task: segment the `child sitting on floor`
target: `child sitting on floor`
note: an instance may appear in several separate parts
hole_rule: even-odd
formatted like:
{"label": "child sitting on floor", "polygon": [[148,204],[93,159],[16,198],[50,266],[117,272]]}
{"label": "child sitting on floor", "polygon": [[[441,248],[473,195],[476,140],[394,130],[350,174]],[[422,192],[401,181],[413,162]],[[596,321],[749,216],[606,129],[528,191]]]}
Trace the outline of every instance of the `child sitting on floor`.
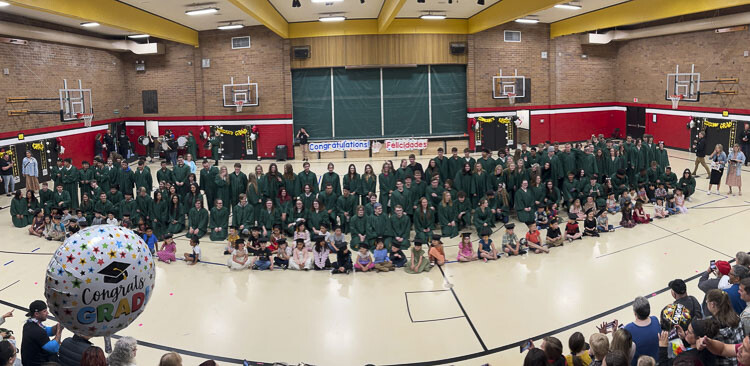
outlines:
{"label": "child sitting on floor", "polygon": [[502,242],[501,243],[503,252],[510,256],[513,255],[517,255],[526,254],[526,250],[523,248],[514,232],[515,224],[511,223],[505,225],[506,231],[502,238]]}
{"label": "child sitting on floor", "polygon": [[614,214],[620,211],[620,205],[619,205],[614,193],[610,193],[606,201],[606,208],[608,212]]}
{"label": "child sitting on floor", "polygon": [[548,204],[547,211],[548,221],[548,225],[551,225],[552,222],[558,220],[558,205],[556,202],[549,205]]}
{"label": "child sitting on floor", "polygon": [[399,246],[395,245],[392,245],[390,254],[389,255],[390,260],[393,264],[395,267],[399,267],[399,268],[404,266],[407,260],[405,255]]}
{"label": "child sitting on floor", "polygon": [[376,248],[373,252],[374,258],[374,269],[378,272],[385,272],[394,271],[395,268],[388,255],[388,251],[384,245],[384,241],[382,237],[378,237],[375,241]]}
{"label": "child sitting on floor", "polygon": [[201,250],[199,246],[199,240],[196,236],[192,236],[190,244],[192,248],[192,252],[188,253],[184,253],[184,259],[187,264],[192,265],[196,264],[196,263],[200,262],[201,256]]}
{"label": "child sitting on floor", "polygon": [[675,201],[675,205],[679,213],[687,213],[687,209],[685,205],[685,198],[684,193],[681,188],[677,188],[675,191],[674,199]]}
{"label": "child sitting on floor", "polygon": [[589,209],[586,213],[587,217],[584,221],[584,229],[583,236],[590,236],[599,237],[599,234],[597,230],[597,223],[595,218],[593,209]]}
{"label": "child sitting on floor", "polygon": [[665,208],[668,214],[670,215],[674,215],[680,213],[676,205],[674,195],[668,195],[666,201]]}
{"label": "child sitting on floor", "polygon": [[577,221],[578,220],[583,220],[585,219],[585,215],[580,199],[576,198],[571,206],[569,210],[569,216],[576,216]]}
{"label": "child sitting on floor", "polygon": [[568,222],[565,229],[565,237],[570,243],[574,240],[582,238],[582,234],[579,230],[579,226],[577,222],[578,216],[571,214],[568,218]]}
{"label": "child sitting on floor", "polygon": [[431,239],[431,247],[429,251],[428,250],[428,255],[431,265],[435,265],[436,264],[441,266],[445,264],[445,255],[442,241],[440,235],[433,235]]}
{"label": "child sitting on floor", "polygon": [[635,222],[633,219],[632,215],[631,202],[629,201],[624,204],[621,211],[622,216],[620,224],[623,227],[627,228],[631,228],[635,226]]}
{"label": "child sitting on floor", "polygon": [[546,229],[548,226],[549,219],[545,210],[545,207],[541,205],[537,207],[537,210],[535,214],[535,222],[536,226],[540,229]]}
{"label": "child sitting on floor", "polygon": [[642,203],[647,203],[649,202],[649,198],[647,194],[645,186],[641,186],[638,191],[637,197],[635,201],[644,204]]}
{"label": "child sitting on floor", "polygon": [[661,198],[664,201],[666,201],[667,194],[667,190],[665,188],[664,183],[660,183],[659,182],[658,187],[655,192],[655,198],[657,199]]}
{"label": "child sitting on floor", "polygon": [[357,259],[354,265],[355,271],[362,272],[366,272],[373,268],[374,268],[373,258],[368,250],[367,245],[361,244],[358,252],[357,253]]}
{"label": "child sitting on floor", "polygon": [[337,260],[332,265],[332,274],[349,274],[353,267],[351,259],[351,254],[348,247],[344,245],[336,254]]}
{"label": "child sitting on floor", "polygon": [[600,232],[611,232],[615,230],[613,225],[608,224],[608,212],[609,211],[605,210],[603,211],[602,211],[597,219],[597,230]]}
{"label": "child sitting on floor", "polygon": [[271,250],[267,248],[267,244],[268,240],[265,238],[261,238],[259,241],[260,249],[255,251],[257,256],[253,264],[252,268],[256,270],[273,270],[273,264],[271,261]]}
{"label": "child sitting on floor", "polygon": [[654,217],[657,218],[665,218],[669,216],[669,215],[665,208],[663,204],[663,199],[661,198],[657,198],[654,207]]}
{"label": "child sitting on floor", "polygon": [[473,261],[478,259],[477,254],[473,250],[472,244],[470,239],[471,233],[469,232],[465,232],[461,234],[461,240],[459,243],[459,248],[457,256],[457,260],[460,262],[468,262]]}
{"label": "child sitting on floor", "polygon": [[284,269],[287,269],[289,266],[289,259],[292,254],[292,249],[288,245],[285,239],[283,241],[277,242],[278,246],[279,246],[275,257],[274,258],[274,266]]}
{"label": "child sitting on floor", "polygon": [[643,203],[639,201],[640,202],[636,202],[635,207],[633,211],[633,218],[637,224],[643,224],[651,222],[652,220],[650,216],[644,212],[643,205]]}
{"label": "child sitting on floor", "polygon": [[236,227],[234,226],[230,226],[229,225],[228,230],[227,242],[225,246],[224,255],[229,255],[230,253],[231,255],[234,250],[235,243],[239,237],[236,232]]}
{"label": "child sitting on floor", "polygon": [[656,187],[653,183],[649,183],[646,189],[646,194],[648,198],[648,202],[651,203],[655,202],[656,196]]}
{"label": "child sitting on floor", "polygon": [[167,233],[165,236],[164,242],[161,248],[157,253],[158,260],[163,262],[170,263],[176,260],[176,245],[173,239],[173,234]]}
{"label": "child sitting on floor", "polygon": [[564,238],[559,227],[558,220],[555,220],[550,223],[549,229],[547,229],[545,242],[547,246],[551,247],[560,246],[564,245]]}
{"label": "child sitting on floor", "polygon": [[493,242],[489,237],[491,233],[491,229],[487,228],[483,228],[481,232],[481,238],[478,244],[478,257],[483,259],[485,263],[489,260],[495,260],[499,258],[498,252]]}
{"label": "child sitting on floor", "polygon": [[586,198],[586,202],[583,207],[584,215],[590,210],[596,210],[596,204],[594,199],[591,195]]}
{"label": "child sitting on floor", "polygon": [[548,245],[542,245],[541,238],[541,234],[537,227],[535,223],[528,223],[528,231],[525,236],[526,244],[534,253],[549,253]]}

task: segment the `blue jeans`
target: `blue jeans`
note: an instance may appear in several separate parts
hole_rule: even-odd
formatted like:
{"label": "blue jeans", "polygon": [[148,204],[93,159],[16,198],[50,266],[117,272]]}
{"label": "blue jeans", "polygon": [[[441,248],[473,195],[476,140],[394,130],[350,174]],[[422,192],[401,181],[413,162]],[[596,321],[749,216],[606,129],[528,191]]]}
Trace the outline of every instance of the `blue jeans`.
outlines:
{"label": "blue jeans", "polygon": [[266,261],[258,260],[254,263],[255,268],[259,270],[267,270],[269,269],[271,265],[271,261],[270,260]]}
{"label": "blue jeans", "polygon": [[13,175],[2,175],[2,178],[6,194],[10,194],[15,191],[15,181]]}

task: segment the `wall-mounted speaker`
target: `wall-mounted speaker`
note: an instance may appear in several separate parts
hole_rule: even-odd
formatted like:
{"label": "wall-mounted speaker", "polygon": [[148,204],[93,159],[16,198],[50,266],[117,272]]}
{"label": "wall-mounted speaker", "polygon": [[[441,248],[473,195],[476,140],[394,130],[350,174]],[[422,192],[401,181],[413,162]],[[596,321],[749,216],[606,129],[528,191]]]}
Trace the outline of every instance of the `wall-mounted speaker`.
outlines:
{"label": "wall-mounted speaker", "polygon": [[310,47],[309,45],[307,46],[297,46],[293,47],[292,51],[292,55],[294,59],[308,59],[310,56]]}
{"label": "wall-mounted speaker", "polygon": [[466,43],[462,42],[454,42],[450,43],[450,53],[453,55],[458,55],[465,54],[466,52],[467,47]]}

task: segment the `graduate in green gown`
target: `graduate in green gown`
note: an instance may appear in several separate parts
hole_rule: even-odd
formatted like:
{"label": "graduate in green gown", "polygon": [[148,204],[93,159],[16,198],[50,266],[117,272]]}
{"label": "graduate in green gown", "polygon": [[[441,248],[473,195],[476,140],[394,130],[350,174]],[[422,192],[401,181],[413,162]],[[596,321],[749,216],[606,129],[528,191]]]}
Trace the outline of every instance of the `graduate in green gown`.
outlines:
{"label": "graduate in green gown", "polygon": [[365,164],[365,170],[361,178],[361,184],[359,193],[360,199],[360,203],[363,205],[369,203],[369,197],[376,195],[377,181],[377,176],[374,174],[372,166],[369,164]]}
{"label": "graduate in green gown", "polygon": [[153,200],[146,190],[145,188],[141,188],[135,201],[135,206],[136,210],[135,215],[130,217],[134,223],[138,223],[141,218],[147,223],[147,227],[150,220],[150,215],[152,211]]}
{"label": "graduate in green gown", "polygon": [[258,217],[263,206],[262,191],[256,178],[255,174],[250,174],[248,177],[248,183],[247,187],[246,194],[248,200],[248,204],[253,208],[254,214],[253,216],[256,221]]}
{"label": "graduate in green gown", "polygon": [[266,199],[263,210],[262,208],[257,219],[258,225],[261,229],[262,235],[265,236],[269,236],[273,229],[274,225],[281,225],[281,211],[274,206],[274,201],[270,199]]}
{"label": "graduate in green gown", "polygon": [[191,208],[188,214],[188,231],[185,237],[191,238],[195,237],[199,239],[205,235],[207,231],[208,220],[209,214],[207,210],[203,206],[202,201],[196,201],[195,206]]}
{"label": "graduate in green gown", "polygon": [[494,218],[490,208],[489,207],[489,203],[487,199],[481,198],[478,204],[479,205],[474,211],[473,219],[473,223],[477,231],[477,233],[481,233],[482,229],[486,227],[494,227]]}
{"label": "graduate in green gown", "polygon": [[458,198],[455,203],[458,211],[457,219],[458,227],[458,231],[470,225],[472,221],[473,211],[473,207],[470,200],[464,192],[458,192],[457,196]]}
{"label": "graduate in green gown", "polygon": [[153,183],[152,176],[149,170],[145,170],[145,161],[139,161],[136,169],[133,173],[136,190],[140,190],[143,186],[149,193],[153,190]]}
{"label": "graduate in green gown", "polygon": [[197,147],[197,143],[192,131],[188,131],[188,135],[187,139],[186,148],[187,153],[191,155],[194,161],[199,159]]}
{"label": "graduate in green gown", "polygon": [[165,234],[168,232],[169,216],[168,210],[169,206],[169,202],[167,198],[164,198],[163,194],[159,191],[155,191],[150,215],[151,226],[153,230],[153,234],[160,240],[163,240]]}
{"label": "graduate in green gown", "polygon": [[676,188],[681,188],[687,199],[695,192],[696,183],[695,179],[692,175],[690,169],[685,169],[682,176],[679,180]]}
{"label": "graduate in green gown", "polygon": [[284,172],[282,176],[283,184],[287,191],[290,196],[294,199],[299,196],[302,188],[299,183],[298,177],[294,172],[291,164],[287,163],[284,167]]}
{"label": "graduate in green gown", "polygon": [[168,222],[167,231],[170,233],[175,234],[179,233],[183,231],[185,226],[185,210],[184,206],[181,202],[179,196],[175,194],[171,196],[168,206],[167,210],[168,218]]}
{"label": "graduate in green gown", "polygon": [[[86,219],[88,224],[90,224],[93,218],[94,214],[94,203],[91,199],[88,192],[81,195],[81,200],[78,210],[80,210],[82,214]],[[28,199],[28,192],[27,194],[27,201]]]}
{"label": "graduate in green gown", "polygon": [[411,222],[408,215],[404,211],[402,206],[396,205],[394,208],[394,212],[389,218],[390,231],[392,235],[391,246],[396,245],[402,250],[408,249],[410,245]]}
{"label": "graduate in green gown", "polygon": [[221,134],[218,130],[216,130],[214,136],[210,138],[209,142],[212,156],[212,160],[216,161],[215,162],[215,166],[216,164],[217,166],[221,156],[220,155],[219,151],[221,144],[222,141]]}
{"label": "graduate in green gown", "polygon": [[[213,207],[213,202],[215,198],[216,192],[215,184],[215,180],[219,173],[219,169],[215,166],[211,166],[211,164],[208,159],[204,159],[202,163],[202,168],[199,173],[199,177],[200,189],[205,193],[207,200],[209,208]],[[172,175],[172,179],[174,179],[174,175]]]}
{"label": "graduate in green gown", "polygon": [[414,214],[414,221],[415,239],[419,238],[426,242],[430,240],[432,237],[436,222],[434,209],[425,197],[419,199],[416,212]]}
{"label": "graduate in green gown", "polygon": [[303,171],[298,174],[297,176],[299,180],[300,187],[304,187],[308,183],[312,189],[312,193],[318,193],[319,189],[318,188],[318,182],[316,174],[310,170],[310,162],[303,162]]}
{"label": "graduate in green gown", "polygon": [[390,250],[391,244],[391,235],[390,224],[387,216],[383,212],[383,205],[377,202],[374,206],[374,214],[367,219],[366,236],[368,247],[372,250],[374,250],[374,240],[378,237],[383,237],[385,246]]}
{"label": "graduate in green gown", "polygon": [[447,177],[451,178],[455,176],[461,169],[463,165],[462,159],[458,155],[458,149],[455,147],[451,147],[451,155],[448,159],[448,164]]}
{"label": "graduate in green gown", "polygon": [[232,207],[239,202],[239,195],[245,193],[248,182],[248,178],[241,170],[241,163],[234,163],[234,171],[229,175],[230,187],[230,195],[231,203]]}
{"label": "graduate in green gown", "polygon": [[[383,164],[382,171],[378,176],[379,190],[379,201],[383,206],[383,210],[387,213],[391,194],[396,188],[396,178],[391,166],[387,162]],[[374,240],[374,236],[372,239]]]}
{"label": "graduate in green gown", "polygon": [[210,233],[209,236],[211,241],[224,241],[227,237],[227,231],[229,214],[229,210],[224,205],[222,199],[217,199],[215,205],[210,212],[208,228]]}
{"label": "graduate in green gown", "polygon": [[191,172],[190,167],[184,163],[184,159],[182,155],[179,155],[177,159],[177,165],[173,167],[173,174],[175,182],[176,188],[178,194],[183,195],[187,193],[189,189],[189,183],[188,178]]}
{"label": "graduate in green gown", "polygon": [[427,181],[431,181],[434,179],[433,178],[437,177],[440,183],[445,179],[440,176],[440,169],[437,163],[434,159],[431,159],[428,163],[426,169],[424,170],[425,174],[424,179]]}
{"label": "graduate in green gown", "polygon": [[663,169],[665,170],[663,174],[662,173],[661,181],[664,182],[666,188],[671,189],[675,188],[677,184],[677,177],[675,173],[673,173],[670,166],[668,166]]}
{"label": "graduate in green gown", "polygon": [[453,182],[455,189],[460,192],[464,192],[473,204],[477,203],[477,198],[478,194],[475,191],[474,180],[472,172],[472,168],[468,163],[464,163],[462,170],[454,177]]}
{"label": "graduate in green gown", "polygon": [[317,199],[312,202],[311,208],[308,212],[308,219],[307,227],[313,232],[318,233],[321,224],[324,224],[328,227],[330,227],[330,216],[322,202]]}
{"label": "graduate in green gown", "polygon": [[72,160],[68,158],[64,160],[64,166],[62,170],[62,179],[64,190],[69,193],[71,201],[70,208],[75,210],[78,206],[79,177],[78,171],[76,167],[72,165]]}
{"label": "graduate in green gown", "polygon": [[416,274],[424,272],[428,272],[432,268],[424,250],[422,249],[423,243],[421,240],[415,240],[414,245],[411,249],[410,254],[410,258],[404,266],[405,271],[410,274]]}
{"label": "graduate in green gown", "polygon": [[84,193],[88,193],[91,199],[91,181],[95,179],[95,173],[94,169],[91,169],[88,161],[82,161],[82,168],[78,172],[78,181],[81,200]]}
{"label": "graduate in green gown", "polygon": [[245,193],[239,193],[239,201],[237,205],[235,205],[232,211],[232,226],[234,226],[239,234],[248,235],[252,226],[255,226],[255,221],[254,208],[249,204]]}
{"label": "graduate in green gown", "polygon": [[654,160],[656,160],[662,172],[666,167],[670,166],[669,158],[664,146],[664,142],[660,141],[657,146],[654,150]]}
{"label": "graduate in green gown", "polygon": [[231,202],[231,184],[227,168],[223,166],[219,169],[219,173],[214,180],[215,188],[215,192],[214,205],[216,200],[220,199],[224,202]]}
{"label": "graduate in green gown", "polygon": [[25,198],[22,195],[20,190],[17,190],[14,194],[13,198],[11,199],[10,212],[13,224],[15,227],[20,228],[27,226],[27,221],[25,216],[27,203]]}
{"label": "graduate in green gown", "polygon": [[336,199],[336,208],[337,216],[343,233],[348,234],[349,232],[349,226],[351,219],[355,214],[355,209],[358,204],[358,197],[351,193],[347,184],[345,184],[342,190],[342,195]]}
{"label": "graduate in green gown", "polygon": [[437,207],[438,218],[441,229],[441,233],[442,237],[446,237],[453,238],[458,236],[458,208],[454,203],[450,192],[444,192],[441,203]]}
{"label": "graduate in green gown", "polygon": [[287,223],[285,230],[289,236],[293,236],[296,228],[300,223],[307,223],[309,219],[309,212],[300,199],[296,199],[294,202],[290,218]]}
{"label": "graduate in green gown", "polygon": [[38,198],[40,203],[40,207],[44,208],[45,215],[50,214],[50,208],[54,205],[53,198],[54,192],[51,188],[50,190],[47,182],[43,182],[41,185],[41,188],[38,193]]}
{"label": "graduate in green gown", "polygon": [[[472,195],[472,203],[477,204],[479,199],[489,190],[493,190],[494,182],[494,177],[491,177],[488,172],[484,169],[484,165],[480,164],[481,159],[474,165],[474,170],[472,176],[472,182],[474,195]],[[492,168],[494,172],[494,164],[492,164]]]}
{"label": "graduate in green gown", "polygon": [[367,218],[364,212],[364,207],[360,205],[356,207],[356,215],[351,219],[349,227],[351,236],[350,247],[352,250],[357,251],[359,250],[359,246],[363,243],[367,244]]}
{"label": "graduate in green gown", "polygon": [[524,223],[529,223],[534,221],[534,212],[535,210],[534,197],[528,186],[528,181],[524,179],[521,184],[520,188],[515,193],[514,205],[518,218],[518,220]]}

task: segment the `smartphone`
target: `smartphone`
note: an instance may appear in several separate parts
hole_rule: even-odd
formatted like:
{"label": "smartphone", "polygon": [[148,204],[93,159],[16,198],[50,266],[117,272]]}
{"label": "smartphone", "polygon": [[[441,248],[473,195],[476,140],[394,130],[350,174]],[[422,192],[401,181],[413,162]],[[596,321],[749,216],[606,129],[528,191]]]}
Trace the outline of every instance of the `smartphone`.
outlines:
{"label": "smartphone", "polygon": [[606,325],[606,329],[613,329],[615,325],[615,321],[611,321],[613,322],[608,322]]}
{"label": "smartphone", "polygon": [[669,340],[673,340],[673,339],[677,338],[677,331],[676,327],[672,329],[669,334],[668,337]]}
{"label": "smartphone", "polygon": [[716,262],[715,260],[711,260],[710,263],[710,268],[713,272],[714,271],[717,269],[715,262]]}
{"label": "smartphone", "polygon": [[525,343],[520,346],[520,353],[522,353],[527,350],[531,348],[532,347],[532,343],[531,340],[527,340]]}

